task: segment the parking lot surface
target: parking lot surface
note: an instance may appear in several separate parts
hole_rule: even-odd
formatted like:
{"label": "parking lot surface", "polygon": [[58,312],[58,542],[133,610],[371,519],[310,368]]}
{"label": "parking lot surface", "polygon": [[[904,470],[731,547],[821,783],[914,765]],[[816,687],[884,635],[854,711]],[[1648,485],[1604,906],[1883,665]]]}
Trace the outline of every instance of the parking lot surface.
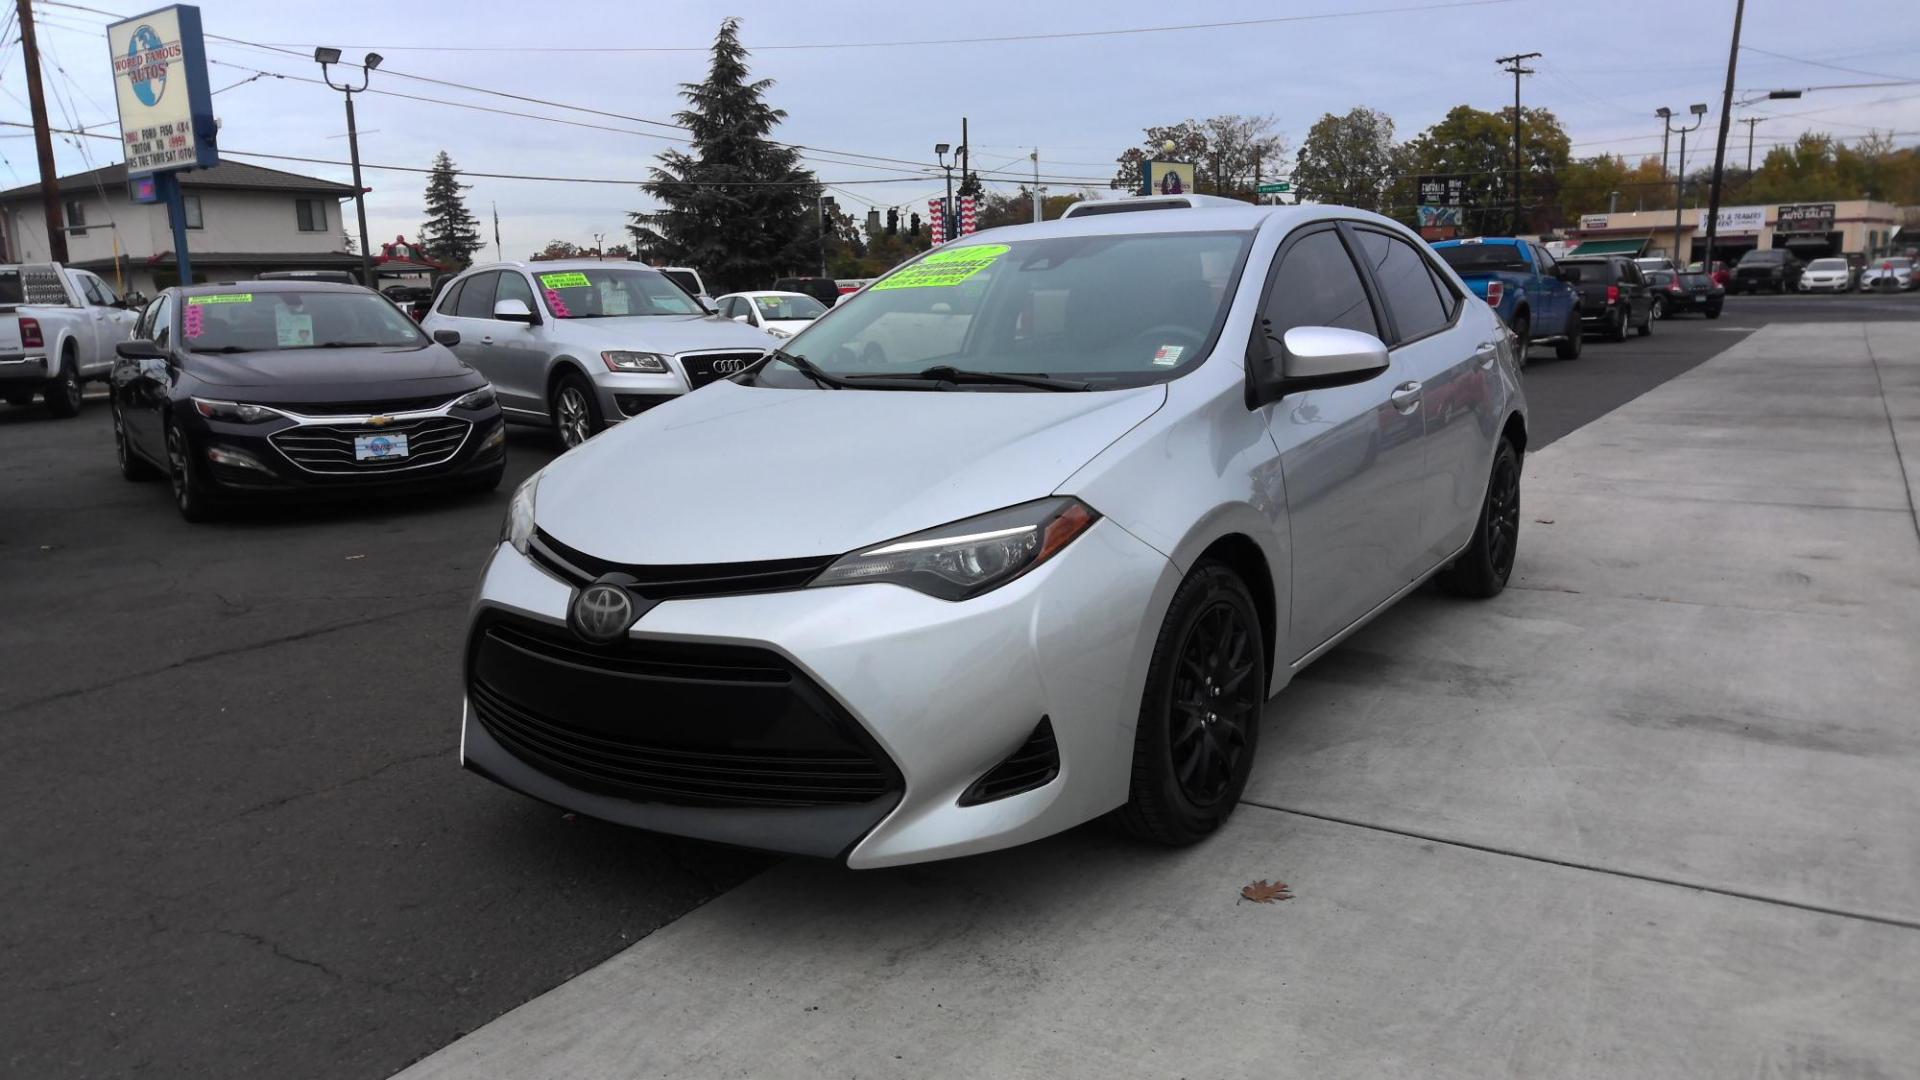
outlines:
{"label": "parking lot surface", "polygon": [[[769,865],[765,857],[575,821],[456,769],[461,616],[512,485],[550,457],[544,436],[515,434],[508,482],[492,497],[248,514],[211,527],[182,524],[161,488],[118,478],[103,404],[68,422],[0,406],[0,590],[5,599],[0,889],[7,1074],[384,1076],[583,972],[586,977],[420,1067],[423,1074],[613,1076],[609,1059],[528,1054],[625,1053],[667,1075],[813,1073],[865,1029],[859,1072],[891,1072],[986,1035],[978,1074],[1071,1073],[1158,1054],[1169,1072],[1241,1072],[1241,1050],[1327,1072],[1549,1072],[1590,1059],[1644,1074],[1733,1073],[1728,1062],[1884,1064],[1916,1049],[1885,1010],[1915,1004],[1915,745],[1888,702],[1911,701],[1915,543],[1886,416],[1915,424],[1914,297],[1732,299],[1724,319],[1666,321],[1645,341],[1593,343],[1571,363],[1536,349],[1527,377],[1541,453],[1530,457],[1519,587],[1485,610],[1422,595],[1327,658],[1276,702],[1248,806],[1214,843],[1170,856],[1083,829],[1025,851],[882,875],[791,861],[653,938],[650,934]],[[1191,1000],[1097,1049],[1084,1045],[1095,1016],[1136,1016],[1183,976],[1196,979]],[[1765,987],[1758,1006],[1679,1054],[1678,1014]],[[1231,903],[1239,884],[1280,874],[1302,898],[1270,908]],[[1638,1052],[1612,1037],[1639,1024],[1655,1034]],[[1494,1062],[1464,1054],[1470,1039],[1511,1053]],[[1906,396],[1872,388],[1889,371]],[[1771,1023],[1800,1041],[1759,1040]],[[1306,1057],[1275,1057],[1283,1035]],[[1044,1051],[1021,1065],[1023,1036]]]}

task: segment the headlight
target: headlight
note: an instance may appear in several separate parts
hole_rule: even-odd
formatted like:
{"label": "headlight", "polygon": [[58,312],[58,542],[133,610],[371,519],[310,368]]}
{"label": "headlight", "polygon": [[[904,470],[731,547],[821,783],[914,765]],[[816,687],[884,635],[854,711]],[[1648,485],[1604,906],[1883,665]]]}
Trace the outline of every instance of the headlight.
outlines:
{"label": "headlight", "polygon": [[781,328],[769,327],[764,328],[766,333],[778,339],[787,339],[793,336],[792,332]]}
{"label": "headlight", "polygon": [[452,407],[470,409],[483,409],[493,406],[496,402],[496,395],[493,387],[489,383],[458,398],[454,403]]}
{"label": "headlight", "polygon": [[195,408],[203,417],[225,421],[252,424],[272,419],[285,415],[277,410],[266,406],[193,397],[192,402]]}
{"label": "headlight", "polygon": [[1006,584],[1053,556],[1095,522],[1100,515],[1075,498],[1057,497],[1034,501],[936,528],[843,556],[811,583],[814,587],[890,581],[950,602],[967,599]]}
{"label": "headlight", "polygon": [[601,358],[610,370],[615,372],[663,374],[669,372],[669,368],[665,357],[657,353],[626,351],[606,351],[601,353]]}
{"label": "headlight", "polygon": [[524,556],[528,550],[528,544],[534,532],[535,497],[539,475],[535,474],[517,488],[510,501],[502,528],[501,539],[510,544],[514,550]]}

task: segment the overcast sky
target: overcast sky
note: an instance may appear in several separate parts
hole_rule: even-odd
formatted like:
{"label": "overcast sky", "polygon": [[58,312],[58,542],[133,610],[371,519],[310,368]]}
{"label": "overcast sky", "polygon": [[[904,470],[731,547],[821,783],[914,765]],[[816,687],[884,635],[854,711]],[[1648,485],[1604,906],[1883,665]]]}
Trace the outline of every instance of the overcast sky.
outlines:
{"label": "overcast sky", "polygon": [[[1054,190],[1111,177],[1113,156],[1139,140],[1141,127],[1228,112],[1273,114],[1292,151],[1320,115],[1364,104],[1387,112],[1407,139],[1460,103],[1493,110],[1510,101],[1514,84],[1493,59],[1512,52],[1543,52],[1522,90],[1527,105],[1551,107],[1572,134],[1576,154],[1660,152],[1658,106],[1713,105],[1703,136],[1716,124],[1733,10],[1732,0],[1616,0],[1600,6],[1545,0],[1451,4],[1429,0],[1382,0],[1168,4],[1121,0],[923,5],[888,3],[672,3],[337,0],[321,3],[204,0],[206,32],[290,49],[297,55],[209,40],[215,89],[273,71],[215,96],[222,148],[237,159],[344,181],[345,167],[247,157],[240,150],[346,161],[342,96],[314,83],[313,45],[337,44],[355,59],[370,48],[386,56],[372,88],[613,128],[604,130],[375,94],[356,99],[364,162],[423,167],[443,148],[463,170],[640,181],[666,140],[634,132],[675,133],[637,120],[671,121],[681,82],[700,80],[720,17],[738,13],[756,76],[775,80],[769,100],[790,115],[775,137],[811,147],[925,163],[912,166],[857,158],[814,161],[844,207],[920,203],[940,189],[932,145],[959,142],[960,117],[970,116],[975,168],[1028,176],[1034,146]],[[1913,0],[1752,0],[1742,54],[1736,86],[1744,90],[1920,79],[1920,5]],[[506,257],[523,257],[554,237],[589,245],[595,232],[621,238],[626,212],[646,204],[635,186],[472,178],[468,201],[490,243],[496,203]],[[103,15],[45,5],[39,26],[56,127],[71,120],[116,135]],[[1920,144],[1920,85],[1813,91],[1799,101],[1773,102],[1757,132],[1761,147],[1811,128],[1848,136],[1892,129],[1902,145]],[[424,175],[368,170],[370,230],[376,243],[419,228]],[[790,46],[1069,33],[1339,13],[1334,18],[1132,34],[953,44],[799,49]],[[16,30],[0,51],[4,120],[26,122],[24,75]],[[116,141],[69,139],[56,144],[61,173],[99,164],[119,160]],[[31,138],[0,128],[6,186],[37,179]],[[402,78],[402,72],[617,114],[623,120]],[[147,3],[84,0],[84,6],[127,15],[150,9]]]}

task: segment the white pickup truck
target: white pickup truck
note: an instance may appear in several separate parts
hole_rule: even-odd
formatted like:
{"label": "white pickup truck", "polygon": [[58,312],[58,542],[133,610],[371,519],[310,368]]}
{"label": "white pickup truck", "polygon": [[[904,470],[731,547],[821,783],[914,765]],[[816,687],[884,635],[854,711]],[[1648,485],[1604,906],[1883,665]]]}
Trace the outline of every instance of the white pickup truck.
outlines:
{"label": "white pickup truck", "polygon": [[0,397],[14,407],[28,406],[36,393],[43,395],[49,414],[60,418],[75,416],[80,409],[82,382],[108,379],[114,362],[116,343],[127,339],[138,315],[99,275],[50,263],[0,264]]}

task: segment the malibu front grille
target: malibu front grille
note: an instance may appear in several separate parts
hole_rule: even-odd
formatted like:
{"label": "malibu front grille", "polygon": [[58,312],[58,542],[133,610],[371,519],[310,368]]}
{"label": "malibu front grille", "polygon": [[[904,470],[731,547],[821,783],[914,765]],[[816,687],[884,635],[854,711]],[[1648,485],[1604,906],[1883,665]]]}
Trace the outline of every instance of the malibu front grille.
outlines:
{"label": "malibu front grille", "polygon": [[[362,424],[300,425],[277,432],[268,437],[276,449],[301,469],[314,473],[342,475],[364,475],[399,471],[442,464],[452,459],[464,444],[473,426],[469,421],[455,417],[430,417],[378,426]],[[363,456],[360,441],[385,437],[397,444],[396,436],[406,436],[405,455]]]}
{"label": "malibu front grille", "polygon": [[691,388],[695,389],[744,370],[765,355],[764,351],[728,351],[724,352],[691,353],[680,354],[679,359],[686,373]]}

